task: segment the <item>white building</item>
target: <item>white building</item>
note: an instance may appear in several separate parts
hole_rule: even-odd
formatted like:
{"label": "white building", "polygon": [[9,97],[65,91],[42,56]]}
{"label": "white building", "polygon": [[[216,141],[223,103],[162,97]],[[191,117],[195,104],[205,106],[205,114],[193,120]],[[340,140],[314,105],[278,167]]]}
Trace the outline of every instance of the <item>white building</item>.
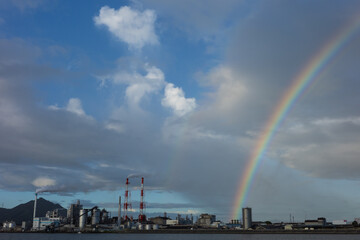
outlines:
{"label": "white building", "polygon": [[332,224],[335,225],[347,225],[347,223],[348,225],[347,220],[336,220],[332,221]]}
{"label": "white building", "polygon": [[51,226],[55,227],[59,227],[60,225],[60,219],[58,218],[54,218],[40,217],[36,217],[38,218],[34,218],[33,223],[33,227],[32,229],[36,231],[41,231],[46,230],[47,227]]}
{"label": "white building", "polygon": [[180,222],[176,219],[177,220],[167,219],[166,221],[166,225],[178,225],[179,223]]}
{"label": "white building", "polygon": [[12,221],[8,222],[10,221],[7,221],[3,223],[3,230],[11,230],[15,228],[16,227],[16,223]]}

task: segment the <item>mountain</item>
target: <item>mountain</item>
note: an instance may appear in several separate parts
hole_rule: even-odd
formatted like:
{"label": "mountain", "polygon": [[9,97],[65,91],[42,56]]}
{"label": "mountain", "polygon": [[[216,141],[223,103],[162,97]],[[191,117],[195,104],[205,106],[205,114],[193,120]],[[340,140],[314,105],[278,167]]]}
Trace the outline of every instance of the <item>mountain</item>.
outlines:
{"label": "mountain", "polygon": [[[19,225],[24,221],[32,221],[33,218],[34,200],[28,202],[27,203],[21,204],[11,209],[1,208],[0,209],[0,223],[7,221],[15,221],[17,225]],[[49,211],[56,209],[60,209],[64,208],[59,204],[55,204],[43,198],[39,198],[37,201],[37,211],[36,216],[39,217],[45,217],[46,212]]]}

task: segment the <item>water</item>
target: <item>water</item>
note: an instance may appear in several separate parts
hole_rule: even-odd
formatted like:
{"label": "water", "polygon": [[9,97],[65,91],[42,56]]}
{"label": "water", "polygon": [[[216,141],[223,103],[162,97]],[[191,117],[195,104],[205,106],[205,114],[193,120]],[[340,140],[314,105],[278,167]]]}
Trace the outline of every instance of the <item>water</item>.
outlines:
{"label": "water", "polygon": [[309,240],[348,240],[359,239],[360,236],[353,234],[66,234],[60,233],[52,234],[40,233],[42,234],[34,233],[0,233],[0,240],[300,240],[304,239]]}

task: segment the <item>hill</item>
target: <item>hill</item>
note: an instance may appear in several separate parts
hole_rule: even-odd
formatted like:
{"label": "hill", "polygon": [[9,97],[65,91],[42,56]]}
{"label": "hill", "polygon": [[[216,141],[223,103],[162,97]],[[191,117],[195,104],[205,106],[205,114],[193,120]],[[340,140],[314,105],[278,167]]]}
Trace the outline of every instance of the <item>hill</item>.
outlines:
{"label": "hill", "polygon": [[[0,223],[4,222],[5,221],[15,221],[17,225],[20,225],[22,221],[32,221],[33,216],[34,200],[28,202],[27,203],[21,204],[11,209],[1,208],[0,209]],[[37,201],[37,211],[36,216],[39,217],[44,217],[47,211],[49,211],[60,208],[60,209],[64,208],[61,205],[57,204],[55,204],[43,198],[39,198]]]}

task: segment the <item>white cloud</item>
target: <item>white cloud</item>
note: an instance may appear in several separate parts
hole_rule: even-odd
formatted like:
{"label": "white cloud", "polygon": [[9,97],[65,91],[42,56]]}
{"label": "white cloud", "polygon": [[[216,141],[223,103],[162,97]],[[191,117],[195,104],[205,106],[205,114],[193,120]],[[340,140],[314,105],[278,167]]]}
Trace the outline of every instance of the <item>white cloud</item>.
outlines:
{"label": "white cloud", "polygon": [[67,105],[65,109],[70,112],[74,113],[80,116],[85,116],[85,113],[82,107],[82,104],[80,99],[76,98],[70,98]]}
{"label": "white cloud", "polygon": [[163,99],[162,100],[162,104],[164,107],[168,107],[172,109],[176,115],[180,117],[185,115],[191,112],[195,109],[196,105],[195,99],[193,98],[185,98],[184,93],[182,89],[177,87],[174,87],[174,84],[170,83],[168,83],[165,88],[165,95]]}
{"label": "white cloud", "polygon": [[326,118],[318,119],[312,122],[314,125],[323,126],[329,126],[333,125],[346,124],[351,123],[356,125],[360,125],[360,117],[349,117],[347,118]]}
{"label": "white cloud", "polygon": [[65,110],[69,112],[85,118],[91,120],[93,120],[94,119],[90,116],[86,115],[85,111],[83,109],[81,100],[77,98],[70,98],[66,106],[64,107],[63,108],[56,105],[52,105],[48,106],[48,109],[56,111],[61,110]]}
{"label": "white cloud", "polygon": [[53,179],[46,177],[40,177],[36,178],[33,182],[32,180],[32,184],[36,187],[40,187],[53,186],[56,184],[56,181]]}
{"label": "white cloud", "polygon": [[156,13],[152,10],[146,10],[142,12],[138,11],[127,6],[122,7],[116,10],[107,6],[105,6],[100,9],[99,16],[95,16],[94,19],[96,25],[105,25],[111,33],[115,35],[118,39],[128,44],[130,48],[141,49],[144,45],[148,44],[153,45],[158,44],[158,38],[155,32],[154,28],[154,24],[156,20]]}
{"label": "white cloud", "polygon": [[125,96],[128,103],[130,107],[134,109],[138,108],[141,101],[144,97],[150,94],[155,93],[161,90],[165,83],[165,78],[163,72],[158,68],[154,66],[150,66],[146,64],[145,67],[146,75],[143,75],[137,72],[132,73],[121,71],[111,76],[101,77],[102,81],[102,86],[106,80],[110,81],[116,84],[127,84],[128,86],[126,89]]}

